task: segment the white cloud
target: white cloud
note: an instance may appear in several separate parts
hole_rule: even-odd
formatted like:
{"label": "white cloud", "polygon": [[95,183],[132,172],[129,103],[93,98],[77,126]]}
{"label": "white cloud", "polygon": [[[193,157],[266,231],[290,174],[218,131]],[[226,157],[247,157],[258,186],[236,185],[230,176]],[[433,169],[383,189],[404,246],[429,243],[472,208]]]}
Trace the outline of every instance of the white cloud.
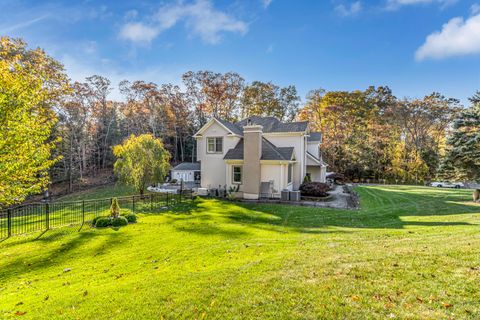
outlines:
{"label": "white cloud", "polygon": [[362,10],[362,5],[360,1],[356,1],[348,5],[341,4],[335,7],[335,11],[342,16],[349,16],[354,15],[358,13]]}
{"label": "white cloud", "polygon": [[262,4],[265,9],[269,7],[273,0],[261,0]]}
{"label": "white cloud", "polygon": [[187,30],[192,34],[198,36],[205,42],[213,44],[218,43],[221,39],[222,32],[228,32],[244,34],[248,31],[248,24],[214,8],[210,0],[196,0],[195,2],[189,3],[180,2],[170,5],[162,6],[158,11],[151,19],[151,23],[147,24],[142,22],[130,22],[123,26],[119,36],[125,39],[134,42],[150,42],[162,32],[173,27],[177,24],[183,22]]}
{"label": "white cloud", "polygon": [[432,33],[427,37],[425,43],[415,52],[415,58],[419,61],[430,58],[437,59],[441,59],[449,57],[476,54],[480,54],[480,12],[476,15],[474,15],[465,20],[461,17],[456,17],[450,20],[448,23],[444,24],[441,31]]}
{"label": "white cloud", "polygon": [[428,4],[440,4],[442,8],[444,8],[458,2],[458,0],[387,0],[386,8],[390,10],[395,10],[403,6],[411,5]]}
{"label": "white cloud", "polygon": [[160,33],[160,29],[157,27],[152,27],[144,24],[140,22],[136,22],[132,23],[128,23],[123,26],[120,32],[120,37],[127,40],[138,43],[149,43]]}
{"label": "white cloud", "polygon": [[476,4],[478,3],[474,4],[471,7],[471,14],[474,15],[479,14],[480,12],[480,4]]}

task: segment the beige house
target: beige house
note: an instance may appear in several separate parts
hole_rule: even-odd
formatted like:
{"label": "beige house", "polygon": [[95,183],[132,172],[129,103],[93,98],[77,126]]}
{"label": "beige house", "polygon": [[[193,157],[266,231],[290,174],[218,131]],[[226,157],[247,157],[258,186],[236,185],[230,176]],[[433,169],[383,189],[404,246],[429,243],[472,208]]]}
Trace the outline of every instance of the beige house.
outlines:
{"label": "beige house", "polygon": [[256,199],[260,197],[262,187],[266,185],[270,187],[270,196],[279,197],[282,189],[297,190],[307,174],[312,181],[325,182],[325,178],[327,165],[323,162],[321,154],[321,133],[310,133],[308,129],[308,122],[296,122],[284,123],[273,117],[261,117],[253,116],[236,123],[231,123],[214,117],[194,135],[197,143],[197,159],[200,163],[202,188],[239,187],[239,195],[246,199]]}

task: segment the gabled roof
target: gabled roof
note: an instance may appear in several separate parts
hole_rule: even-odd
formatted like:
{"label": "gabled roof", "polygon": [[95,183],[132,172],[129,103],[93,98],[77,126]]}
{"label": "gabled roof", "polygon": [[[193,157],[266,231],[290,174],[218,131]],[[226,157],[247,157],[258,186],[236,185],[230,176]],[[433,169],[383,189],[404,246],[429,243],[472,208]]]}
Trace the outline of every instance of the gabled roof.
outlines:
{"label": "gabled roof", "polygon": [[230,122],[223,120],[219,118],[214,118],[217,120],[223,125],[227,128],[232,132],[235,134],[242,135],[243,135],[243,131],[241,128]]}
{"label": "gabled roof", "polygon": [[214,117],[197,132],[194,136],[196,136],[200,134],[207,128],[211,125],[213,121],[216,121],[228,131],[235,135],[243,136],[243,127],[249,123],[255,125],[260,125],[264,128],[261,130],[265,133],[297,132],[306,132],[308,125],[308,121],[298,122],[290,122],[284,123],[280,121],[274,117],[266,117],[252,116],[235,123],[229,122],[225,120]]}
{"label": "gabled roof", "polygon": [[241,128],[249,123],[256,125],[263,125],[263,133],[284,132],[303,132],[307,130],[308,125],[308,121],[298,122],[290,122],[284,123],[280,121],[274,117],[267,117],[251,116],[236,123],[235,125]]}
{"label": "gabled roof", "polygon": [[322,138],[322,134],[319,132],[311,132],[309,135],[309,137],[307,139],[308,142],[321,142]]}
{"label": "gabled roof", "polygon": [[201,166],[200,162],[183,162],[174,167],[172,170],[183,171],[199,171],[201,170]]}
{"label": "gabled roof", "polygon": [[192,136],[196,137],[200,135],[215,122],[216,122],[226,130],[230,132],[231,134],[241,136],[243,135],[243,129],[242,129],[227,121],[220,119],[216,117],[213,117]]}
{"label": "gabled roof", "polygon": [[307,157],[314,161],[315,162],[319,165],[328,166],[323,160],[318,158],[309,152],[307,150],[306,154],[307,152]]}
{"label": "gabled roof", "polygon": [[[271,142],[264,138],[262,138],[262,149],[261,160],[271,160],[290,161],[293,159],[293,155],[294,147],[283,147],[279,148],[272,144]],[[244,160],[244,141],[242,138],[233,149],[229,149],[224,157],[225,160]]]}

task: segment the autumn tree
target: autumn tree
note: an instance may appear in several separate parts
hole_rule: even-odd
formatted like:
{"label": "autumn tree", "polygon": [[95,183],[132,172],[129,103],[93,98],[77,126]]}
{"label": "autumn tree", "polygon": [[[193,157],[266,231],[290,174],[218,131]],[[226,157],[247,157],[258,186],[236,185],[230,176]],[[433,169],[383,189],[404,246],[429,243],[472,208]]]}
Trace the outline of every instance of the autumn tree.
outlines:
{"label": "autumn tree", "polygon": [[282,88],[270,82],[267,83],[258,81],[255,81],[245,87],[243,93],[241,100],[241,117],[244,118],[254,115],[266,117],[269,116],[277,118],[284,121],[292,121],[295,117],[297,113],[300,100],[295,86],[290,86]]}
{"label": "autumn tree", "polygon": [[37,193],[47,186],[50,180],[47,170],[59,159],[50,157],[56,141],[52,139],[51,133],[57,119],[54,109],[61,101],[62,97],[68,90],[68,80],[64,72],[63,66],[40,49],[28,49],[26,44],[23,40],[1,37],[0,43],[0,207],[21,202],[29,195]]}
{"label": "autumn tree", "polygon": [[113,147],[113,153],[117,159],[114,165],[114,171],[121,181],[128,185],[132,186],[143,195],[145,190],[148,185],[158,182],[163,182],[170,168],[169,162],[170,160],[170,155],[164,147],[161,139],[157,138],[150,134],[145,134],[137,136],[132,135],[121,144]]}
{"label": "autumn tree", "polygon": [[186,89],[186,93],[193,107],[195,115],[196,126],[199,128],[211,117],[218,117],[229,121],[233,121],[237,119],[239,114],[239,104],[240,98],[244,85],[244,80],[239,74],[232,72],[222,74],[209,71],[202,71],[194,72],[190,71],[183,74],[182,79]]}

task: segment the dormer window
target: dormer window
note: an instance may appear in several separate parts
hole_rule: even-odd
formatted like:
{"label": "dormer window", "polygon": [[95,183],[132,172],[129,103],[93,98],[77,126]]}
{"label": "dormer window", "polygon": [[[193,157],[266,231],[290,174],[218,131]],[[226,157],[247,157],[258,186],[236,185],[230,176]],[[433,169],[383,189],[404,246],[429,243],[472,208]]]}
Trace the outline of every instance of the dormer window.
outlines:
{"label": "dormer window", "polygon": [[207,140],[207,153],[223,153],[223,137],[208,137]]}

